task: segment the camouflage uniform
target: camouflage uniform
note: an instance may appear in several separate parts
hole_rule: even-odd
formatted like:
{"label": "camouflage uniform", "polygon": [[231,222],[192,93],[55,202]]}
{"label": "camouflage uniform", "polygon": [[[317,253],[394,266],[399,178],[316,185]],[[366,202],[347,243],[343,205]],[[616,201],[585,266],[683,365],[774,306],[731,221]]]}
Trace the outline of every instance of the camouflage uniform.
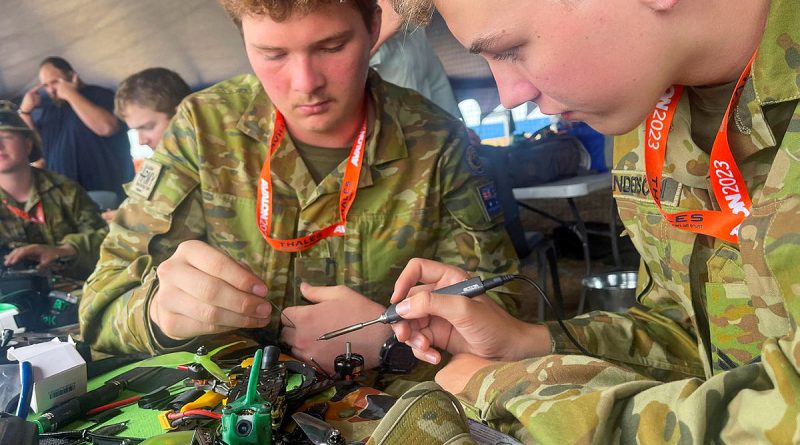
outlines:
{"label": "camouflage uniform", "polygon": [[[800,7],[792,0],[772,0],[766,30],[751,74],[730,126],[731,144],[752,198],[752,214],[741,224],[739,246],[671,227],[655,207],[646,185],[642,128],[615,140],[614,193],[628,234],[642,256],[639,302],[647,308],[621,313],[594,312],[566,322],[581,344],[606,360],[580,356],[555,323],[549,326],[555,355],[487,368],[474,377],[460,396],[469,413],[528,442],[555,443],[722,443],[800,443],[800,336],[796,333],[800,314],[800,228],[800,105]],[[693,209],[718,209],[709,181],[709,156],[691,140],[690,94],[684,93],[671,129],[664,170],[663,201],[668,212]]]}
{"label": "camouflage uniform", "polygon": [[27,212],[35,213],[36,206],[42,201],[46,224],[34,224],[16,216],[5,205],[0,205],[0,244],[13,248],[31,244],[44,244],[52,246],[68,244],[75,248],[77,255],[59,273],[73,278],[84,279],[90,274],[96,264],[101,243],[108,231],[108,226],[101,217],[98,209],[85,192],[77,183],[61,175],[32,167],[33,179],[33,187],[24,206],[0,189],[0,198],[8,200],[9,204],[16,206]]}
{"label": "camouflage uniform", "polygon": [[[83,336],[97,349],[110,352],[161,351],[167,349],[154,338],[146,307],[157,286],[155,266],[170,257],[181,242],[198,238],[223,251],[262,278],[269,288],[268,299],[280,307],[302,304],[298,288],[301,279],[316,285],[344,284],[381,303],[388,304],[396,278],[411,257],[433,258],[484,274],[515,273],[518,260],[503,228],[501,211],[493,200],[493,184],[474,172],[479,168],[462,123],[449,117],[419,95],[384,82],[373,73],[369,77],[369,96],[377,111],[369,123],[368,138],[357,196],[348,216],[345,237],[332,237],[297,255],[269,249],[256,226],[256,185],[272,132],[275,110],[255,76],[238,76],[185,99],[151,160],[147,161],[133,183],[128,186],[129,199],[122,206],[101,251],[100,265],[87,282],[79,314]],[[337,206],[345,162],[317,185],[288,135],[272,157],[273,209],[272,238],[295,238],[331,224],[338,217]],[[268,331],[276,330],[279,312],[275,310]]]}

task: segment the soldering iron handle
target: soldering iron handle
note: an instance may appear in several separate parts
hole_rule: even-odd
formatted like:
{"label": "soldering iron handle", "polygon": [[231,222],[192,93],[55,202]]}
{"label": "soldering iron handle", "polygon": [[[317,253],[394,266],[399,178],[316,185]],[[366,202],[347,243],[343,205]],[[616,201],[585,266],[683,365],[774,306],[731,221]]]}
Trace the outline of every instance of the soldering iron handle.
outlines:
{"label": "soldering iron handle", "polygon": [[[483,282],[480,277],[475,277],[443,288],[434,290],[432,293],[448,295],[463,295],[469,297],[482,294],[484,290]],[[386,323],[393,324],[403,319],[396,311],[396,304],[391,304],[384,313],[383,322]]]}
{"label": "soldering iron handle", "polygon": [[[446,295],[460,295],[468,297],[473,297],[483,294],[488,290],[497,287],[514,279],[514,275],[500,275],[488,279],[484,281],[480,277],[476,277],[442,288],[432,291],[432,293]],[[382,322],[392,324],[403,319],[396,311],[396,304],[392,304],[387,309],[382,317]]]}

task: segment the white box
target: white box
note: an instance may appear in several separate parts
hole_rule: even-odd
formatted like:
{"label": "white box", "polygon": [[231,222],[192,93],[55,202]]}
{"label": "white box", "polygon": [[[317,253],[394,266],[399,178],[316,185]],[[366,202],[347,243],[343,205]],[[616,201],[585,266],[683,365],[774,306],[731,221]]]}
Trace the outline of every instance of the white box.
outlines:
{"label": "white box", "polygon": [[40,413],[56,405],[86,393],[87,376],[85,362],[77,351],[73,342],[62,342],[56,338],[51,341],[16,349],[11,347],[7,353],[8,360],[27,361],[32,365],[34,381],[31,405],[33,411]]}

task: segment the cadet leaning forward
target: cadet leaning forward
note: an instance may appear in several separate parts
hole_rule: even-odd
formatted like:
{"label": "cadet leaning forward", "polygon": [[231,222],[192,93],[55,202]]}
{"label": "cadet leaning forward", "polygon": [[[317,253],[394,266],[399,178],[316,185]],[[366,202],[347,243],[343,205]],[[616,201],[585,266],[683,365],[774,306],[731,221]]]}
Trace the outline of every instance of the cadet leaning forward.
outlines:
{"label": "cadet leaning forward", "polygon": [[[191,347],[190,340],[243,328],[258,328],[275,338],[281,316],[269,303],[286,309],[282,337],[297,357],[329,365],[349,340],[371,368],[378,365],[379,348],[393,333],[386,325],[330,342],[315,341],[322,333],[381,314],[403,267],[414,256],[433,258],[485,274],[513,273],[517,263],[488,180],[479,174],[463,125],[418,94],[384,82],[368,69],[369,52],[379,32],[380,12],[374,0],[287,2],[223,1],[223,5],[242,31],[245,47],[255,74],[236,77],[188,97],[180,106],[152,159],[144,163],[103,245],[99,267],[87,283],[80,310],[82,334],[95,348],[109,352],[160,351]],[[318,285],[346,285],[369,297],[344,294],[321,300],[305,294],[314,304],[298,307],[304,295],[298,291],[302,282]],[[497,294],[508,305],[511,295]]]}
{"label": "cadet leaning forward", "polygon": [[[646,307],[622,313],[594,312],[567,321],[567,328],[582,346],[600,358],[582,356],[555,324],[529,325],[512,319],[486,300],[439,296],[422,291],[398,305],[398,312],[416,321],[397,326],[398,337],[416,348],[417,356],[435,363],[440,358],[436,346],[458,354],[436,379],[456,393],[471,414],[529,443],[800,443],[800,294],[798,209],[800,204],[800,8],[795,0],[705,1],[654,0],[492,1],[437,0],[433,2],[460,42],[489,61],[506,108],[532,99],[543,111],[585,121],[601,131],[622,134],[615,141],[613,176],[645,178],[646,189],[615,190],[615,197],[628,234],[641,255],[639,301]],[[413,261],[400,278],[393,301],[401,299],[419,280],[440,287],[465,278],[464,272],[428,261]],[[404,15],[426,14],[434,4],[428,0],[395,0]]]}

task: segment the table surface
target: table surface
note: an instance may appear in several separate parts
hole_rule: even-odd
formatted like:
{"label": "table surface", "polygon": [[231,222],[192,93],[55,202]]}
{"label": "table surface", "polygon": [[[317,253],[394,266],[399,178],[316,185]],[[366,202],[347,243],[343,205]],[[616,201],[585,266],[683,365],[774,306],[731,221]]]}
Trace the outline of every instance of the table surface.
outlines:
{"label": "table surface", "polygon": [[600,190],[609,189],[611,185],[611,172],[586,175],[573,177],[536,186],[531,187],[513,188],[514,197],[519,200],[532,199],[573,198],[587,195]]}

